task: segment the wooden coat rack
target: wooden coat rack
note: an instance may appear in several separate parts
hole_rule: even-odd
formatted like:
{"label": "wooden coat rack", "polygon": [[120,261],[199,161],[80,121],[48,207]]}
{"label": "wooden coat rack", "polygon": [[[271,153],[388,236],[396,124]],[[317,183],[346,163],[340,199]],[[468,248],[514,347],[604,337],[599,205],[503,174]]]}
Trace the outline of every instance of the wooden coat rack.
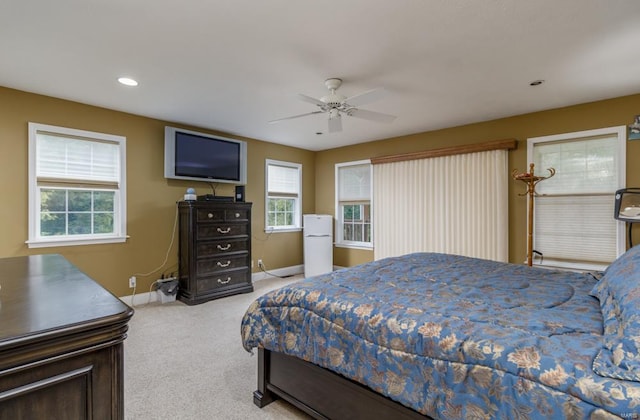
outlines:
{"label": "wooden coat rack", "polygon": [[527,188],[526,192],[519,195],[523,196],[528,194],[528,200],[529,207],[528,216],[527,249],[527,262],[528,266],[532,266],[533,260],[533,236],[534,196],[537,195],[535,189],[537,184],[543,180],[550,178],[555,175],[555,168],[548,168],[549,176],[545,177],[534,175],[534,164],[530,162],[530,169],[528,173],[520,173],[519,175],[517,170],[512,171],[512,177],[516,180],[522,181],[526,184]]}

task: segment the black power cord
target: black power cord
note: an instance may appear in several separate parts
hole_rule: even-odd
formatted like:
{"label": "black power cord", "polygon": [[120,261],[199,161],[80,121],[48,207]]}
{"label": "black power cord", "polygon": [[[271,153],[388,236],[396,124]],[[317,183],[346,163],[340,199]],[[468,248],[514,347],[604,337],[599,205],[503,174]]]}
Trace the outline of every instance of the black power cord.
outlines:
{"label": "black power cord", "polygon": [[263,262],[260,262],[258,265],[261,271],[270,276],[282,279],[287,278],[293,277],[293,275],[280,276],[269,272],[270,271],[267,271]]}

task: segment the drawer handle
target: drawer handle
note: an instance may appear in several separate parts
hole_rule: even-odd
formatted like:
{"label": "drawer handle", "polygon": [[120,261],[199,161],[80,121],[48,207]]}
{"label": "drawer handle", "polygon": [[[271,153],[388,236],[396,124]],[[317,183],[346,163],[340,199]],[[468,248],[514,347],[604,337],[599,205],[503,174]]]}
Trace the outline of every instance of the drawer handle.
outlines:
{"label": "drawer handle", "polygon": [[222,280],[218,278],[217,281],[220,284],[226,284],[230,282],[231,281],[231,277],[227,277],[227,279],[226,280]]}
{"label": "drawer handle", "polygon": [[225,246],[223,246],[219,244],[217,245],[217,249],[223,251],[229,250],[231,248],[231,244],[229,243]]}
{"label": "drawer handle", "polygon": [[235,213],[235,217],[238,218],[240,217],[240,213]]}
{"label": "drawer handle", "polygon": [[215,264],[219,267],[220,267],[224,268],[227,267],[231,265],[231,261],[229,259],[226,263],[222,263],[219,261]]}
{"label": "drawer handle", "polygon": [[225,228],[227,229],[222,229],[219,227],[218,226],[217,231],[218,233],[225,234],[229,233],[231,230],[231,228],[229,227]]}
{"label": "drawer handle", "polygon": [[210,220],[211,219],[214,217],[212,213],[208,213],[207,216]]}

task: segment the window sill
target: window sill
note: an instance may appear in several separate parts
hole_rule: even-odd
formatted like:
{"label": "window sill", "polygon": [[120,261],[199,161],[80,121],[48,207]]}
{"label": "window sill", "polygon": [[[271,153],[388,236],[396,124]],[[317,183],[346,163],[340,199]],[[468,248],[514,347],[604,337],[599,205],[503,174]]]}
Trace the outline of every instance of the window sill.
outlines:
{"label": "window sill", "polygon": [[296,228],[283,228],[279,229],[275,228],[268,228],[264,230],[266,234],[277,233],[297,232],[302,232],[302,228]]}
{"label": "window sill", "polygon": [[337,243],[337,242],[333,245],[338,248],[343,248],[356,249],[372,251],[374,249],[373,245],[361,245],[355,244],[341,243]]}
{"label": "window sill", "polygon": [[67,246],[90,245],[121,243],[125,242],[130,237],[126,236],[118,236],[120,237],[97,238],[75,239],[63,238],[65,239],[47,239],[33,240],[25,241],[29,248],[39,248],[54,247]]}
{"label": "window sill", "polygon": [[[579,262],[571,262],[552,260],[546,260],[541,263],[537,263],[534,259],[533,263],[533,267],[538,267],[550,269],[554,269],[572,271],[582,272],[599,271],[604,271],[608,266],[608,264],[597,263]],[[528,263],[524,260],[524,264]]]}

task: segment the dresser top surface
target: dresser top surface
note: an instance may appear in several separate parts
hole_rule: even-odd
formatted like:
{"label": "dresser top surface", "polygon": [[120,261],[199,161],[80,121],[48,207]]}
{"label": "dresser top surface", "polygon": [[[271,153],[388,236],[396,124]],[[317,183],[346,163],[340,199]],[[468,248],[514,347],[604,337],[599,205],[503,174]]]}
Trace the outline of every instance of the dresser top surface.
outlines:
{"label": "dresser top surface", "polygon": [[68,329],[78,329],[90,325],[94,328],[101,325],[127,321],[133,314],[133,310],[73,265],[60,255],[51,254],[6,258],[0,259],[0,347],[16,340],[24,340]]}
{"label": "dresser top surface", "polygon": [[184,208],[193,207],[208,207],[231,208],[243,207],[246,208],[251,208],[253,203],[251,202],[241,202],[227,201],[205,200],[198,200],[196,201],[179,201],[178,203],[179,207],[186,207]]}

